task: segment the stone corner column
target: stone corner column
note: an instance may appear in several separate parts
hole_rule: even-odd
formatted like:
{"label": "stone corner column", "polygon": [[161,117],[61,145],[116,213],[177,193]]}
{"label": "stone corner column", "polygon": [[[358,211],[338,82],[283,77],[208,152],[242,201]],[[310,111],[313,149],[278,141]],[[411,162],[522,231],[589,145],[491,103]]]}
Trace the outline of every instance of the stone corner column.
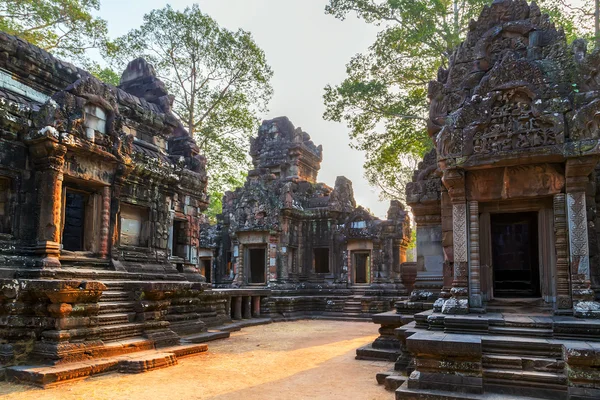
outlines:
{"label": "stone corner column", "polygon": [[36,192],[36,213],[38,217],[35,250],[39,257],[38,264],[41,268],[61,267],[59,259],[61,250],[62,198],[63,170],[67,148],[55,137],[51,135],[49,130],[44,136],[26,139],[29,146],[29,151],[34,167]]}
{"label": "stone corner column", "polygon": [[600,318],[600,303],[594,301],[594,293],[591,288],[588,228],[586,198],[586,188],[589,181],[589,176],[598,162],[598,158],[586,157],[580,157],[575,159],[568,159],[566,167],[566,200],[569,240],[569,252],[571,269],[571,291],[573,302],[573,312],[576,317],[583,318]]}

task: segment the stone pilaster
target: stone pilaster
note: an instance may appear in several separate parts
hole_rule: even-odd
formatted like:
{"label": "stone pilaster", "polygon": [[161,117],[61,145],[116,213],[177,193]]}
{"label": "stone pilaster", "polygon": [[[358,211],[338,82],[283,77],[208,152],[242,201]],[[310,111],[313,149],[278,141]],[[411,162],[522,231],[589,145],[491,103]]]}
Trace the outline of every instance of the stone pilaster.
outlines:
{"label": "stone pilaster", "polygon": [[477,201],[471,201],[469,204],[469,221],[470,259],[469,268],[470,272],[469,276],[470,288],[470,306],[474,308],[480,308],[483,306],[481,292],[480,254],[479,249],[479,242],[480,238],[479,233],[480,229],[479,222],[479,206]]}

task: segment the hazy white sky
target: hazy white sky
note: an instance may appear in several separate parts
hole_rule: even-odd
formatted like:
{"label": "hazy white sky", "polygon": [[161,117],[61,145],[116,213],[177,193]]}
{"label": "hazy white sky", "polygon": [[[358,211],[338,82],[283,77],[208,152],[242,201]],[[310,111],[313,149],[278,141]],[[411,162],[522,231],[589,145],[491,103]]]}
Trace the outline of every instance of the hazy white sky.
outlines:
{"label": "hazy white sky", "polygon": [[367,183],[363,176],[364,154],[349,148],[348,130],[345,125],[324,121],[322,117],[324,107],[322,98],[324,85],[341,83],[345,76],[345,65],[354,54],[365,51],[375,38],[378,29],[352,17],[342,22],[323,12],[328,0],[102,0],[100,16],[108,21],[109,33],[113,38],[141,25],[143,15],[155,8],[163,8],[168,2],[176,10],[197,2],[203,11],[211,16],[221,25],[233,30],[241,28],[251,32],[259,46],[265,51],[268,61],[275,73],[273,80],[274,95],[269,105],[270,112],[261,119],[268,119],[285,115],[297,126],[301,127],[310,134],[315,143],[323,145],[324,153],[319,180],[333,186],[336,176],[343,175],[353,181],[355,194],[358,203],[371,209],[377,216],[384,217],[388,207],[388,202],[379,202],[377,194]]}

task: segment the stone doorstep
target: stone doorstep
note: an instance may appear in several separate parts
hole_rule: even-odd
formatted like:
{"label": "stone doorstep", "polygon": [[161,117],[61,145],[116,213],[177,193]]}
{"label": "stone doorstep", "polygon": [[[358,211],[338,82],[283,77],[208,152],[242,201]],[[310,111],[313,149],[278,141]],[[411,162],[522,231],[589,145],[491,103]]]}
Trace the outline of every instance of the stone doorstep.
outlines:
{"label": "stone doorstep", "polygon": [[123,373],[140,373],[176,365],[178,358],[183,358],[204,353],[208,350],[207,344],[185,344],[187,345],[175,346],[154,350],[142,351],[130,354],[107,358],[96,359],[74,363],[38,367],[34,366],[22,366],[10,367],[6,369],[7,380],[24,384],[30,384],[46,388],[86,378],[93,375],[117,371]]}

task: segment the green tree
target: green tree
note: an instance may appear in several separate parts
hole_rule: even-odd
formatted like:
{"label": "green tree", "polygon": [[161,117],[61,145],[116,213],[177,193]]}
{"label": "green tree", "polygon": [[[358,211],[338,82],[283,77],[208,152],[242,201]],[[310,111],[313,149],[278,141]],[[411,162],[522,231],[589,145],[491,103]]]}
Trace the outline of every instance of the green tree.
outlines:
{"label": "green tree", "polygon": [[[324,119],[346,123],[350,131],[351,146],[366,152],[365,176],[372,185],[380,188],[382,197],[404,200],[404,184],[411,179],[415,158],[422,157],[432,144],[426,132],[426,121],[428,113],[427,94],[427,83],[435,78],[439,67],[448,67],[448,58],[465,37],[470,19],[477,18],[484,5],[490,4],[490,0],[329,0],[325,12],[343,21],[348,15],[355,15],[366,22],[380,26],[382,29],[366,53],[354,56],[347,65],[347,77],[338,85],[325,87],[324,100],[326,108]],[[576,25],[563,15],[564,6],[560,0],[545,0],[549,3],[548,11],[561,22],[566,23],[566,31],[571,39],[576,35]]]}
{"label": "green tree", "polygon": [[103,44],[107,33],[106,21],[92,15],[100,6],[100,0],[0,0],[0,30],[19,37],[41,48],[60,56],[76,59],[83,58],[87,49],[99,47]]}
{"label": "green tree", "polygon": [[[215,20],[202,12],[196,4],[178,12],[169,6],[146,14],[142,26],[117,39],[107,52],[117,70],[122,70],[128,60],[141,56],[152,64],[175,98],[174,111],[197,141],[202,153],[206,155],[209,178],[209,193],[213,196],[212,207],[219,208],[220,200],[213,199],[225,191],[242,184],[249,165],[248,154],[249,138],[258,128],[258,115],[266,110],[266,106],[272,95],[270,81],[273,73],[266,60],[265,54],[257,45],[249,32],[243,30],[231,31],[219,26]],[[221,210],[209,210],[213,215]]]}

